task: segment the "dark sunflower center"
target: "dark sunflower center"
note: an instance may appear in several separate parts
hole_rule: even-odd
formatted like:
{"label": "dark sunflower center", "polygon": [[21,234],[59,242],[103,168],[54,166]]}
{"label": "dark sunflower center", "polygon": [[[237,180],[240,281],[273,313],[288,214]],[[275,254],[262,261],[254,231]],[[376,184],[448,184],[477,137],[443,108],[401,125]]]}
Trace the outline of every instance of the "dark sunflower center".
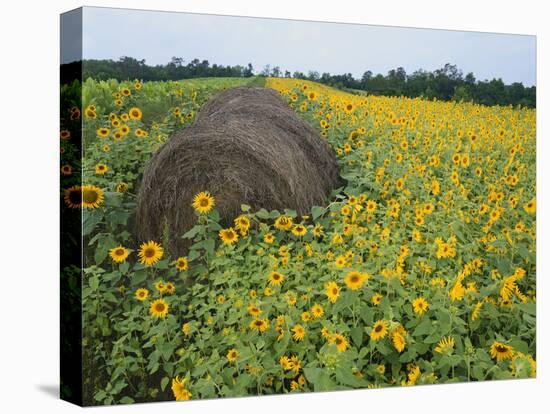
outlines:
{"label": "dark sunflower center", "polygon": [[82,192],[78,190],[74,190],[69,193],[69,198],[72,204],[81,204],[82,200]]}
{"label": "dark sunflower center", "polygon": [[155,249],[151,248],[147,248],[144,252],[144,256],[148,258],[154,257],[155,253]]}
{"label": "dark sunflower center", "polygon": [[336,338],[335,343],[338,345],[342,344],[342,342],[343,342],[341,338]]}
{"label": "dark sunflower center", "polygon": [[163,312],[165,309],[165,305],[163,303],[160,303],[156,304],[155,308],[157,312]]}
{"label": "dark sunflower center", "polygon": [[115,255],[120,256],[124,255],[124,250],[122,249],[118,249],[115,251]]}
{"label": "dark sunflower center", "polygon": [[504,346],[500,345],[499,344],[496,348],[497,352],[501,353],[505,353],[507,350]]}
{"label": "dark sunflower center", "polygon": [[359,277],[357,275],[353,275],[351,278],[351,282],[353,283],[357,283],[359,281]]}
{"label": "dark sunflower center", "polygon": [[375,332],[380,332],[382,330],[382,326],[381,325],[377,325],[375,328]]}
{"label": "dark sunflower center", "polygon": [[207,207],[209,203],[208,200],[209,199],[204,198],[202,200],[201,198],[200,205],[202,207]]}
{"label": "dark sunflower center", "polygon": [[94,203],[98,201],[99,195],[97,191],[93,190],[85,190],[82,195],[83,199],[86,203]]}

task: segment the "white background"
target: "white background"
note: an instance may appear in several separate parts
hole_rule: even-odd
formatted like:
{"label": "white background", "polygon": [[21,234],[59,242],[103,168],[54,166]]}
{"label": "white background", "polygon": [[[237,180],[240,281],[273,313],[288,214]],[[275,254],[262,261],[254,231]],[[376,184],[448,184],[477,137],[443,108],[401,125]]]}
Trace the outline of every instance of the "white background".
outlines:
{"label": "white background", "polygon": [[[59,13],[81,6],[82,2],[65,0],[47,1],[5,0],[2,5],[0,20],[0,180],[0,276],[0,408],[3,413],[34,412],[58,413],[75,412],[78,408],[57,399],[58,360],[58,260],[59,254],[58,181],[59,177],[58,146]],[[384,1],[318,0],[314,1],[280,0],[275,1],[247,0],[156,0],[96,1],[90,0],[83,5],[107,6],[238,15],[454,29],[536,34],[538,51],[537,107],[538,233],[538,315],[538,378],[534,380],[509,381],[338,392],[271,397],[211,400],[183,403],[166,403],[100,408],[101,412],[133,413],[160,412],[280,413],[285,412],[395,412],[405,410],[409,413],[518,412],[547,412],[550,392],[548,318],[550,284],[546,281],[548,270],[548,218],[549,145],[547,141],[550,120],[549,57],[550,38],[548,16],[544,1],[444,1],[402,0]]]}

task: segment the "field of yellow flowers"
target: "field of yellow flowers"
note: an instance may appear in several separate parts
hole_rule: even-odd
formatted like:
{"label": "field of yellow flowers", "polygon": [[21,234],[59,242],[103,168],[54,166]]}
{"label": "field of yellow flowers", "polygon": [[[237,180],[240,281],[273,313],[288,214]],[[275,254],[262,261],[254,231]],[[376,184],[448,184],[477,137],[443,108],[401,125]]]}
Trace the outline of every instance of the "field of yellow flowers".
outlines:
{"label": "field of yellow flowers", "polygon": [[[85,398],[97,405],[174,399],[181,400],[236,396],[532,377],[536,376],[535,301],[536,202],[535,197],[535,110],[402,98],[352,95],[303,80],[268,78],[264,85],[276,90],[306,120],[318,129],[336,152],[345,184],[326,205],[313,207],[309,216],[299,217],[293,210],[252,212],[246,204],[230,229],[220,227],[215,195],[206,188],[193,201],[198,224],[182,236],[190,241],[190,250],[170,257],[161,239],[137,244],[131,234],[137,187],[145,163],[175,130],[190,124],[203,103],[220,89],[264,80],[208,79],[173,82],[97,82],[89,78],[83,85],[83,109],[73,108],[68,117],[83,117],[83,186],[69,186],[62,195],[67,208],[82,208],[85,241],[83,295]],[[69,130],[62,130],[62,175],[70,176],[78,163]]]}

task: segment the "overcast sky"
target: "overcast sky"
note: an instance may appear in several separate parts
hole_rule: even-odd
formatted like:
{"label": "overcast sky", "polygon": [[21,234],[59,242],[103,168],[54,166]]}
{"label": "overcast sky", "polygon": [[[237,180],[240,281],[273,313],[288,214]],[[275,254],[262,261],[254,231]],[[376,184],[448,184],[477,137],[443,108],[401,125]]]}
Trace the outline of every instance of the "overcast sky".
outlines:
{"label": "overcast sky", "polygon": [[[146,60],[147,65],[166,64],[173,56],[182,57],[186,63],[194,58],[224,65],[245,65],[249,62],[259,71],[267,64],[278,66],[283,70],[307,72],[313,70],[335,74],[350,73],[359,78],[365,70],[385,74],[388,70],[402,66],[409,74],[418,69],[434,70],[448,63],[456,64],[464,73],[473,72],[478,80],[502,78],[505,83],[522,82],[528,86],[536,84],[536,40],[533,36],[402,28],[383,26],[311,22],[258,18],[218,16],[87,7],[83,14],[83,58],[88,59],[117,59],[123,55]],[[61,56],[66,61],[70,56]]]}

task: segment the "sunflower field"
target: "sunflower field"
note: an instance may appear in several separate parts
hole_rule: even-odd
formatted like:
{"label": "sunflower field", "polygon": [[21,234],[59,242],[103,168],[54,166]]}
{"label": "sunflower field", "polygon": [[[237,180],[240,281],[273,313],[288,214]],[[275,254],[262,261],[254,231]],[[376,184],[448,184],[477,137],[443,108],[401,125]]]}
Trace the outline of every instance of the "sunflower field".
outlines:
{"label": "sunflower field", "polygon": [[[535,315],[536,291],[535,111],[531,109],[351,94],[306,81],[276,78],[229,79],[221,78],[160,82],[127,82],[86,80],[82,85],[82,108],[73,107],[63,118],[82,121],[82,166],[68,126],[61,131],[61,173],[68,183],[76,168],[82,170],[82,184],[67,185],[61,195],[65,208],[82,210],[84,244],[82,288],[84,391],[88,404],[112,404],[164,400],[180,400],[535,377],[536,373]],[[210,96],[223,89],[251,83],[272,88],[325,137],[337,156],[344,187],[336,190],[326,205],[312,207],[309,216],[298,216],[295,211],[253,211],[245,204],[231,227],[221,227],[215,196],[206,188],[193,199],[197,225],[181,236],[189,241],[190,249],[172,257],[161,239],[139,244],[133,235],[137,191],[146,160],[177,130],[193,123],[194,117]]]}

